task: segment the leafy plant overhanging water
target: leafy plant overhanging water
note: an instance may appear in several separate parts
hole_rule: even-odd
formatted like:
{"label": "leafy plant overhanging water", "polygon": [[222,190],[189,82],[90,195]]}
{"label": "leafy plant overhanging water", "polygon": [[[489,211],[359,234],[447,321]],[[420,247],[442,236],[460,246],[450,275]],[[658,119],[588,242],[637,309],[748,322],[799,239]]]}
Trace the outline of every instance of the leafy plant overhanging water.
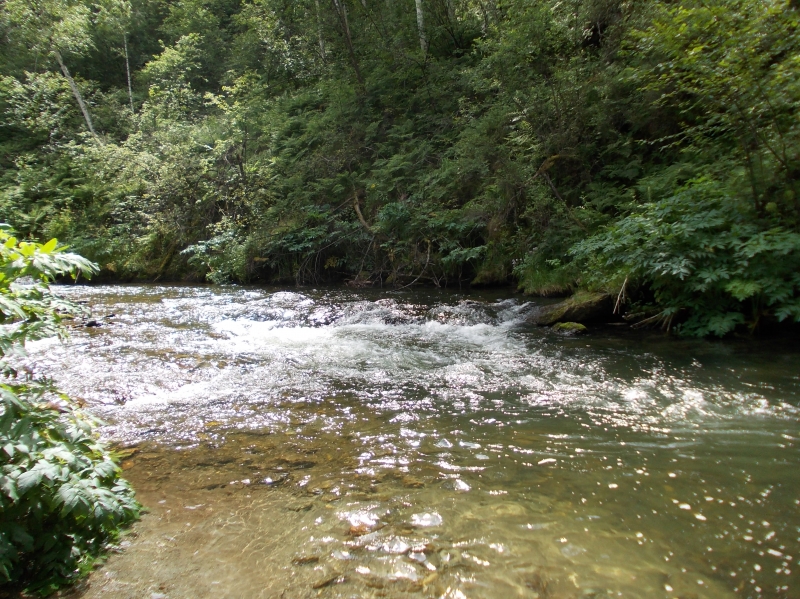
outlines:
{"label": "leafy plant overhanging water", "polygon": [[46,244],[19,241],[6,230],[0,230],[0,365],[3,377],[0,387],[0,576],[0,583],[14,583],[45,593],[59,585],[73,580],[89,567],[108,541],[117,537],[122,526],[136,519],[139,507],[127,482],[119,477],[120,470],[95,433],[95,421],[45,379],[31,377],[15,369],[15,359],[23,354],[26,341],[65,334],[61,320],[80,314],[81,308],[52,294],[48,285],[55,277],[89,275],[97,270],[93,264],[78,255],[64,252],[54,239]]}

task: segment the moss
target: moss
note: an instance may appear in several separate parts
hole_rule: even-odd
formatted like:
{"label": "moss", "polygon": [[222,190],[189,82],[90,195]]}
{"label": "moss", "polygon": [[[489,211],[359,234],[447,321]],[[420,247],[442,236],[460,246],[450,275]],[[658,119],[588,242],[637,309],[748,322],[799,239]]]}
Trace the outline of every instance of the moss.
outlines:
{"label": "moss", "polygon": [[576,334],[584,333],[588,330],[587,327],[579,323],[573,322],[560,322],[555,324],[552,328],[556,331],[565,333]]}

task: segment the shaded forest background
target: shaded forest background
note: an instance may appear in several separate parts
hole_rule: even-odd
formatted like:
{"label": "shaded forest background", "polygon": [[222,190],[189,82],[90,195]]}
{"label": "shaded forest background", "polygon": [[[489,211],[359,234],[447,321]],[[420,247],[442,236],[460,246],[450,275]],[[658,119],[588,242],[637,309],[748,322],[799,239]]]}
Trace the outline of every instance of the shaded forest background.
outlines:
{"label": "shaded forest background", "polygon": [[620,312],[692,335],[725,334],[741,327],[800,320],[800,9],[786,0],[574,0],[4,0],[0,26],[0,217],[24,237],[57,238],[101,266],[101,276],[118,280],[174,280],[401,286],[517,285],[529,294],[556,295],[583,287],[615,294]]}

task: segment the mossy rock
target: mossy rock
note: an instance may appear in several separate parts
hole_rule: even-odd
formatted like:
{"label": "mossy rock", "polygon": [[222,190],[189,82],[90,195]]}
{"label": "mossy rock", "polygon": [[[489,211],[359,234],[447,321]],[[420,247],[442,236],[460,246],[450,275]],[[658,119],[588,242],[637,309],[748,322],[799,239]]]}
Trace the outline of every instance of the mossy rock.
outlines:
{"label": "mossy rock", "polygon": [[572,334],[580,334],[584,333],[588,330],[586,326],[576,322],[559,322],[552,326],[553,330],[563,333]]}
{"label": "mossy rock", "polygon": [[613,307],[612,297],[608,294],[581,291],[576,293],[568,299],[554,304],[537,307],[528,317],[526,321],[532,324],[542,326],[551,326],[557,323],[582,323],[611,319]]}

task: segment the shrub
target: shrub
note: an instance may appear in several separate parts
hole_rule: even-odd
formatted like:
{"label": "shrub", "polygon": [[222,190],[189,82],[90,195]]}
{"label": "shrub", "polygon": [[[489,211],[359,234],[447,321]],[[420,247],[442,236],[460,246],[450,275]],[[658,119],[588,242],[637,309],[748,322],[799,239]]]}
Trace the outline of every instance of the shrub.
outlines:
{"label": "shrub", "polygon": [[78,255],[64,252],[54,239],[46,244],[18,241],[6,230],[0,230],[0,366],[4,379],[0,386],[0,583],[15,583],[44,594],[86,572],[105,544],[119,535],[120,528],[137,518],[139,508],[129,484],[120,477],[120,471],[106,447],[97,439],[94,420],[45,380],[20,376],[13,366],[14,357],[23,353],[25,341],[64,333],[62,318],[78,314],[80,308],[52,294],[48,285],[57,276],[94,273],[97,267]]}
{"label": "shrub", "polygon": [[669,328],[675,315],[682,313],[681,333],[695,336],[724,335],[740,324],[748,323],[754,329],[763,317],[800,322],[800,234],[781,226],[777,219],[759,219],[751,203],[736,198],[719,182],[704,178],[689,182],[675,194],[661,200],[646,204],[628,216],[614,223],[598,234],[574,246],[571,253],[585,264],[590,284],[607,287],[627,279],[632,283],[644,283],[652,289],[661,312],[659,317]]}

